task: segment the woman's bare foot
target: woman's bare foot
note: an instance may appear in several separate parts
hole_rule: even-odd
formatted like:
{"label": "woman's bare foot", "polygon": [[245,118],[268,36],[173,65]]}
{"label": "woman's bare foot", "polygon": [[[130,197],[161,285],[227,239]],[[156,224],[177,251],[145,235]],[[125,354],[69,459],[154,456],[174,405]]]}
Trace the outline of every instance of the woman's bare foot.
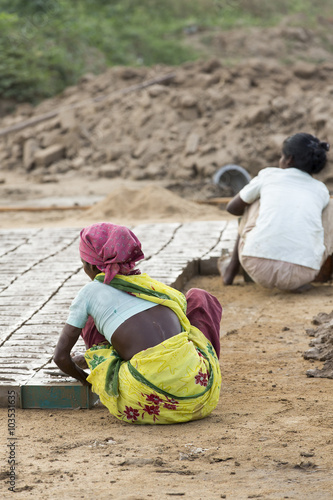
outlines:
{"label": "woman's bare foot", "polygon": [[309,291],[313,289],[314,287],[310,283],[301,286],[293,290],[291,290],[291,293],[297,293],[297,294]]}
{"label": "woman's bare foot", "polygon": [[235,243],[231,257],[229,254],[223,256],[218,259],[217,267],[222,279],[224,285],[232,285],[234,279],[239,272],[240,264],[238,252],[238,246],[240,237],[238,236]]}
{"label": "woman's bare foot", "polygon": [[238,258],[238,254],[235,259],[235,255],[230,256],[228,255],[219,258],[217,264],[218,271],[222,278],[223,284],[227,286],[232,284],[235,278],[239,271],[240,265]]}
{"label": "woman's bare foot", "polygon": [[221,274],[222,280],[224,285],[231,285],[238,271],[238,268],[235,273],[232,265],[232,261],[231,257],[227,257],[229,258],[222,258],[218,259],[217,266],[220,276]]}

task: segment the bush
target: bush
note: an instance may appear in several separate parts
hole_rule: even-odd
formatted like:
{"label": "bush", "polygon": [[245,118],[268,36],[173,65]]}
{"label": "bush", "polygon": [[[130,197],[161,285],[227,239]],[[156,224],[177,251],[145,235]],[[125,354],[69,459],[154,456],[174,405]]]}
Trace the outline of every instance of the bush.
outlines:
{"label": "bush", "polygon": [[185,42],[186,33],[203,31],[214,28],[226,29],[241,25],[267,25],[276,23],[283,15],[305,12],[309,23],[316,24],[319,11],[323,18],[333,16],[333,9],[330,0],[318,0],[315,4],[309,0],[277,0],[273,3],[260,0],[68,0],[0,0],[0,42],[1,60],[0,97],[23,101],[37,102],[60,92],[67,86],[75,84],[80,76],[87,72],[99,73],[109,65],[151,65],[161,63],[168,65],[178,65],[186,61],[196,59],[202,55]]}

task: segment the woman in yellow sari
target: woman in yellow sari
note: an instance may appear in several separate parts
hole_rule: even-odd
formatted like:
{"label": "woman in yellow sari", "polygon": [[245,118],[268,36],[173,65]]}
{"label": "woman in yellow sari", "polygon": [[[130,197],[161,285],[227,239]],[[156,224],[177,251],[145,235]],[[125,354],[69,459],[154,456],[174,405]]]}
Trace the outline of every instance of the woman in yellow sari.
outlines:
{"label": "woman in yellow sari", "polygon": [[[80,234],[80,253],[85,271],[92,281],[81,289],[71,306],[69,316],[61,334],[54,355],[54,360],[61,370],[90,387],[114,416],[123,421],[140,424],[162,424],[184,422],[203,418],[211,413],[217,405],[221,387],[221,376],[218,359],[220,350],[219,333],[222,308],[216,298],[204,290],[192,289],[185,296],[180,292],[157,281],[135,269],[136,262],[143,258],[140,241],[127,227],[106,223],[98,223],[82,230]],[[78,358],[71,357],[71,350],[80,335],[84,338],[87,349],[84,356],[90,375],[80,368]]]}

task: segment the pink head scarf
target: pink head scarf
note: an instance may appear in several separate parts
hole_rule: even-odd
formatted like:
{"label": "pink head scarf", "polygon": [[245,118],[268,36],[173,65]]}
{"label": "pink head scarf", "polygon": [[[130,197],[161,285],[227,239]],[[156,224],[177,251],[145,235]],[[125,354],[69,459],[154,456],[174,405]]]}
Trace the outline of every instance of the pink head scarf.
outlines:
{"label": "pink head scarf", "polygon": [[81,230],[79,250],[81,259],[96,266],[100,271],[105,272],[104,283],[109,283],[117,273],[125,275],[132,274],[140,274],[140,270],[133,270],[136,262],[144,258],[141,248],[141,243],[131,230],[125,227],[109,223],[96,223]]}

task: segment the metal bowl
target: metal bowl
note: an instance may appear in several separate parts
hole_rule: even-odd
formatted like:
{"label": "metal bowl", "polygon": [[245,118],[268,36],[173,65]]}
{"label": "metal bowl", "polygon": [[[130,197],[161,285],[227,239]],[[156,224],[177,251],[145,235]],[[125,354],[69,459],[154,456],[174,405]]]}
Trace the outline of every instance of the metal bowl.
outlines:
{"label": "metal bowl", "polygon": [[232,189],[234,195],[238,193],[244,186],[250,182],[251,178],[250,174],[242,167],[237,165],[229,164],[223,167],[222,167],[214,174],[213,179],[214,184],[219,185],[222,189],[227,187]]}

